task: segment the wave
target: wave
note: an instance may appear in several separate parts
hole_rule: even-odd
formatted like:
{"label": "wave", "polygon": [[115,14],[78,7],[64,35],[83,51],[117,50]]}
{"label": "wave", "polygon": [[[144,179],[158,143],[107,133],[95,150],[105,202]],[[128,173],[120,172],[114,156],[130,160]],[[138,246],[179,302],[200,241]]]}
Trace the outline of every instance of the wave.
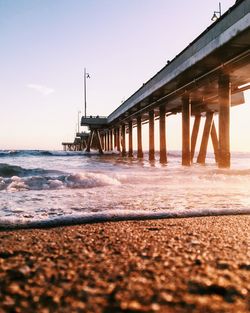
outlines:
{"label": "wave", "polygon": [[[5,190],[10,192],[14,192],[32,190],[50,190],[66,188],[90,188],[101,187],[111,185],[117,185],[121,184],[119,180],[111,177],[104,174],[96,173],[81,173],[79,174],[70,174],[55,176],[35,176],[21,177],[13,175],[12,177],[4,178],[0,176],[0,190]],[[24,169],[17,167],[16,172],[24,170]],[[33,173],[34,173],[34,170],[29,170]],[[13,172],[15,169],[12,169]]]}
{"label": "wave", "polygon": [[49,175],[47,174],[53,175],[57,174],[62,173],[62,172],[55,170],[47,170],[38,168],[32,169],[26,169],[19,166],[6,164],[7,163],[0,163],[0,177],[3,178],[9,178],[14,176],[21,177],[29,176],[34,175]]}
{"label": "wave", "polygon": [[122,211],[108,210],[104,212],[94,213],[87,213],[79,215],[70,215],[57,217],[48,219],[38,220],[15,219],[5,218],[4,217],[0,218],[0,230],[12,229],[35,228],[47,228],[63,226],[75,225],[91,223],[114,222],[120,221],[139,220],[165,219],[170,218],[184,218],[214,216],[237,215],[250,215],[250,209],[240,209],[212,208],[210,209],[181,209],[183,210],[174,209],[154,212],[142,211],[132,211],[128,210]]}
{"label": "wave", "polygon": [[49,156],[56,157],[68,157],[73,156],[71,157],[80,156],[86,156],[99,154],[98,152],[93,150],[93,151],[86,153],[88,152],[82,151],[58,151],[38,150],[0,150],[0,158],[13,157],[51,157]]}

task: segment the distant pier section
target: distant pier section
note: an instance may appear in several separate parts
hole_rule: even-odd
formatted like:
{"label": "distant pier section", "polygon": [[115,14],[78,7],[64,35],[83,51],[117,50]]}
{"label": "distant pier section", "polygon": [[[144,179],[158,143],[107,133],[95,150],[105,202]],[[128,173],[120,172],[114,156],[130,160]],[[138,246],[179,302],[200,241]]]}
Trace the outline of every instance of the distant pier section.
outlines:
{"label": "distant pier section", "polygon": [[65,151],[83,151],[86,149],[88,137],[89,137],[89,133],[87,132],[78,132],[77,131],[76,136],[73,142],[62,142],[64,152]]}

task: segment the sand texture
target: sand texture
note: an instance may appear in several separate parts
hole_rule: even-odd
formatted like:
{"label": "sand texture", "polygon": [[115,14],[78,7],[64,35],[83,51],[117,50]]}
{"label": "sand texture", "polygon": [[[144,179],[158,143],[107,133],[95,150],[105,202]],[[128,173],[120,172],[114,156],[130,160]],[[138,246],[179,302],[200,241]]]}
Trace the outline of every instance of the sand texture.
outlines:
{"label": "sand texture", "polygon": [[250,312],[250,216],[211,217],[141,221],[115,222],[100,223],[47,229],[37,229],[0,232],[0,312],[94,312],[127,312],[189,312],[222,312],[229,313]]}

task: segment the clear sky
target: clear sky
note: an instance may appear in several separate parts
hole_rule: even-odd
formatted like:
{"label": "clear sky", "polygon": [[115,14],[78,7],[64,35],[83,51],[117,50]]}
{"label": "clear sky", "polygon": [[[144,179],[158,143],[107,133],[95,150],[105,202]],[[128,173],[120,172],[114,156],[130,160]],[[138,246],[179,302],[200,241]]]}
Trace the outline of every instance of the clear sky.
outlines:
{"label": "clear sky", "polygon": [[[0,141],[0,149],[61,149],[61,141],[73,141],[76,128],[78,110],[83,110],[83,70],[85,66],[91,77],[87,82],[87,90],[88,114],[108,115],[145,82],[164,66],[210,25],[213,11],[218,9],[218,1],[180,0],[55,0],[0,0]],[[250,142],[249,138],[250,94],[246,94],[247,103],[232,110],[232,135],[231,142],[233,150],[250,150]],[[168,144],[170,149],[180,148],[179,130],[181,126],[179,117],[169,119],[168,132]],[[234,0],[221,0],[223,13],[236,2]]]}

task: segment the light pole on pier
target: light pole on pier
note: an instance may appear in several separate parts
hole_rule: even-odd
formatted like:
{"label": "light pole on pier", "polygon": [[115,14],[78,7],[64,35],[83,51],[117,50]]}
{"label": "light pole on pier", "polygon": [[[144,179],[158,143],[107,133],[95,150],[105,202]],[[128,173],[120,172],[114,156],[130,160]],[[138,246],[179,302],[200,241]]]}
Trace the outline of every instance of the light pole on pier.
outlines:
{"label": "light pole on pier", "polygon": [[214,13],[211,19],[211,20],[215,22],[217,20],[221,17],[221,4],[219,1],[219,11],[214,11]]}
{"label": "light pole on pier", "polygon": [[89,78],[90,78],[90,77],[89,73],[86,72],[86,68],[84,68],[84,113],[85,119],[87,114],[86,110],[87,102],[87,98],[86,83],[86,79]]}

